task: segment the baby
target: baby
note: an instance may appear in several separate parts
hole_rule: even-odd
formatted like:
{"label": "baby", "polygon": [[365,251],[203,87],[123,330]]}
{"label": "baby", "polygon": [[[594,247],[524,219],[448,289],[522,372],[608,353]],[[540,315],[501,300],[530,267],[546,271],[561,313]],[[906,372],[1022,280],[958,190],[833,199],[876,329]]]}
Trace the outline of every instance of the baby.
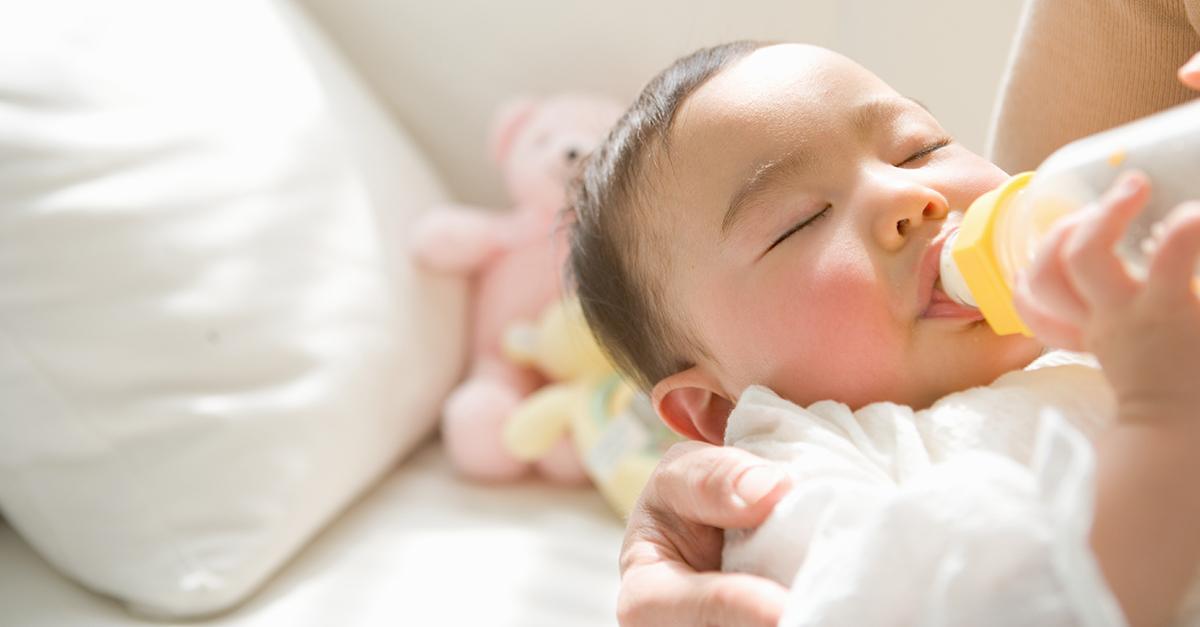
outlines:
{"label": "baby", "polygon": [[[739,42],[700,51],[675,63],[651,82],[590,160],[578,191],[570,262],[589,323],[619,366],[651,395],[661,418],[688,437],[721,444],[739,418],[737,444],[780,436],[825,447],[836,457],[861,456],[869,442],[850,433],[879,401],[933,413],[907,415],[918,451],[954,424],[945,411],[956,393],[997,382],[1001,394],[1037,387],[1038,370],[997,378],[1029,367],[1047,347],[1031,337],[995,335],[975,310],[951,303],[937,286],[937,252],[971,201],[1008,178],[1004,171],[953,141],[929,112],[847,58],[817,47]],[[1167,233],[1145,284],[1126,276],[1110,247],[1149,193],[1144,180],[1132,175],[1094,209],[1062,222],[1031,269],[1017,305],[1041,338],[1096,354],[1110,382],[1069,373],[1091,405],[1057,398],[1042,405],[1077,409],[1083,420],[1063,416],[1095,440],[1094,521],[1091,498],[1075,499],[1104,579],[1132,625],[1155,624],[1174,614],[1200,555],[1200,500],[1183,477],[1200,469],[1186,452],[1200,442],[1195,379],[1200,351],[1200,305],[1190,287],[1191,269],[1200,245],[1200,216],[1186,210]],[[1121,624],[1087,551],[1068,567],[1060,553],[1043,566],[1067,579],[1042,587],[1067,598],[1041,616],[1087,624]],[[954,467],[1018,487],[1028,517],[1071,500],[1047,493],[1050,469],[1027,483],[993,460]],[[1080,522],[1077,513],[1050,512],[1040,524],[1016,525],[1046,543],[1055,528]],[[783,552],[813,564],[828,536],[808,528],[790,538],[805,550]],[[1080,460],[1070,426],[1057,425],[1042,447],[1066,446],[1066,460]],[[887,545],[887,526],[878,526],[853,546]],[[883,589],[859,589],[861,607],[890,598]],[[842,518],[877,514],[885,505],[838,509]],[[950,578],[924,584],[954,587],[953,570],[913,569]],[[929,607],[910,608],[898,623],[928,619]],[[811,428],[788,430],[779,409]],[[898,486],[910,478],[894,473],[875,478]],[[1087,458],[1084,477],[1072,486],[1091,487]],[[810,596],[795,601],[812,608],[824,602]],[[945,490],[916,491],[945,499]],[[835,586],[827,594],[853,593]]]}

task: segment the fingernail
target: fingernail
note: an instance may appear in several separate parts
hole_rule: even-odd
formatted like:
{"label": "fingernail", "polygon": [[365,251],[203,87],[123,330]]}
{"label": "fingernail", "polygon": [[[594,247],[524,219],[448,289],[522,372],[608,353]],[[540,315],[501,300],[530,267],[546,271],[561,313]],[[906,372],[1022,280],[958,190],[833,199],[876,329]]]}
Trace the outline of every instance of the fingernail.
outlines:
{"label": "fingernail", "polygon": [[1117,191],[1120,196],[1125,197],[1135,194],[1141,187],[1143,183],[1142,176],[1135,171],[1131,171],[1123,174]]}
{"label": "fingernail", "polygon": [[787,476],[781,471],[771,466],[755,466],[744,472],[735,484],[735,491],[738,497],[748,506],[756,504],[775,489]]}
{"label": "fingernail", "polygon": [[[1179,205],[1162,220],[1156,223],[1152,228],[1152,233],[1157,239],[1161,240],[1165,235],[1167,231],[1175,227],[1175,225],[1188,220],[1195,219],[1200,215],[1200,201],[1188,201]],[[1153,232],[1156,227],[1160,231],[1157,233]]]}

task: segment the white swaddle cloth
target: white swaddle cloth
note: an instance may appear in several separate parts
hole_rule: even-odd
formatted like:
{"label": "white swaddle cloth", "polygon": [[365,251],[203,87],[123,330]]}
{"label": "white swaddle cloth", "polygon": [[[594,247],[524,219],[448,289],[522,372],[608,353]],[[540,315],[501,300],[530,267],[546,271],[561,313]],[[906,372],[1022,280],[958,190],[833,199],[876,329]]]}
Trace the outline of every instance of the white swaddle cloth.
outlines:
{"label": "white swaddle cloth", "polygon": [[[1126,624],[1088,546],[1093,500],[1093,451],[1088,441],[1113,420],[1116,402],[1091,357],[1057,350],[1042,356],[1026,369],[1006,374],[990,385],[951,394],[921,412],[893,403],[875,403],[852,413],[844,404],[824,400],[804,409],[761,387],[749,387],[741,396],[727,426],[726,443],[774,461],[792,475],[795,486],[761,528],[726,532],[723,569],[766,576],[792,589],[781,627],[962,626],[1121,626]],[[1183,607],[1196,607],[1192,593]]]}

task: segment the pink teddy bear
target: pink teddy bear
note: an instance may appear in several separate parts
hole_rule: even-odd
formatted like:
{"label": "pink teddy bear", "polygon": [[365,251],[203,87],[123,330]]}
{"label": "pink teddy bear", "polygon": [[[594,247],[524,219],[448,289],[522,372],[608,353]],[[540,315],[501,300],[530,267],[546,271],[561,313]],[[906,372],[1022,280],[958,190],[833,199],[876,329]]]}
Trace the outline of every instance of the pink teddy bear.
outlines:
{"label": "pink teddy bear", "polygon": [[[540,100],[524,99],[504,107],[493,123],[491,150],[493,160],[500,166],[515,209],[506,212],[460,206],[443,207],[429,213],[415,226],[412,245],[416,260],[431,270],[468,276],[472,282],[468,376],[443,403],[442,438],[451,462],[465,476],[486,481],[507,481],[524,475],[532,465],[514,458],[501,443],[505,420],[523,399],[547,382],[539,372],[510,361],[502,352],[503,337],[511,324],[536,321],[549,304],[562,297],[563,268],[567,252],[566,229],[561,222],[569,181],[578,174],[581,159],[601,142],[623,109],[609,100],[583,96],[564,95]],[[543,475],[558,483],[581,484],[588,480],[570,439],[565,437],[547,456],[533,464]]]}

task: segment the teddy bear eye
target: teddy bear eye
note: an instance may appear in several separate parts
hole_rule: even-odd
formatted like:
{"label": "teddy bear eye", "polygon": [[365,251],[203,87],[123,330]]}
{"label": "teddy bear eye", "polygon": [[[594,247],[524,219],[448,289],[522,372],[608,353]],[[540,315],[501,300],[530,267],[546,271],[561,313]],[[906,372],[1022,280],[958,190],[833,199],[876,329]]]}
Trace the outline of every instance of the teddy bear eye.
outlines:
{"label": "teddy bear eye", "polygon": [[573,162],[577,160],[580,155],[580,151],[574,147],[570,147],[566,152],[566,158],[568,162]]}

